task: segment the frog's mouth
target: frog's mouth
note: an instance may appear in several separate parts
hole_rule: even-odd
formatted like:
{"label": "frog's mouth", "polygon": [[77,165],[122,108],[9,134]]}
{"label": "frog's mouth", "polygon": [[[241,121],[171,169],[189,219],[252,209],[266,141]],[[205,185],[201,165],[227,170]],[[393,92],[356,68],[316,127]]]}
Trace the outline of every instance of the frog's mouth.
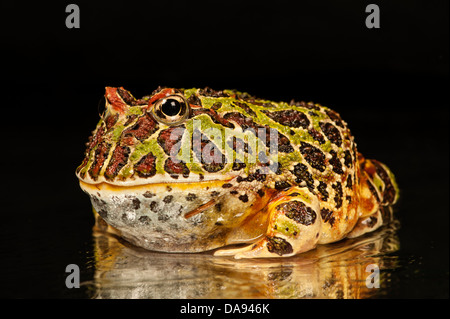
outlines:
{"label": "frog's mouth", "polygon": [[179,175],[175,177],[167,173],[161,174],[157,174],[148,178],[137,177],[133,176],[126,179],[120,180],[121,179],[108,180],[102,175],[98,176],[95,180],[88,174],[81,176],[79,171],[76,175],[81,182],[92,185],[103,184],[107,184],[113,186],[118,186],[129,187],[145,185],[156,185],[161,184],[172,185],[170,184],[179,185],[187,184],[191,185],[194,183],[215,182],[215,181],[223,183],[239,175],[240,172],[236,172],[230,171],[225,174],[221,173],[195,174],[190,174],[186,177]]}

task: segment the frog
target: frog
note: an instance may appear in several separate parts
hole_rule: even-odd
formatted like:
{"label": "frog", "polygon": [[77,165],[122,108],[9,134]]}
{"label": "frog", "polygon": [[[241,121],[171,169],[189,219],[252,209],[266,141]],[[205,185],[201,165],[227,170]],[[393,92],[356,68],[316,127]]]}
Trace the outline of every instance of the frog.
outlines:
{"label": "frog", "polygon": [[393,208],[399,197],[399,189],[393,172],[383,162],[363,157],[347,124],[336,111],[318,103],[293,100],[289,102],[267,100],[242,91],[231,89],[216,90],[211,88],[174,88],[161,86],[139,99],[122,87],[105,87],[105,107],[96,126],[88,140],[81,164],[75,170],[81,189],[89,196],[95,218],[95,226],[98,230],[113,233],[131,244],[148,250],[170,253],[198,253],[212,251],[215,256],[242,258],[285,258],[299,255],[323,245],[357,237],[376,230],[394,219]]}

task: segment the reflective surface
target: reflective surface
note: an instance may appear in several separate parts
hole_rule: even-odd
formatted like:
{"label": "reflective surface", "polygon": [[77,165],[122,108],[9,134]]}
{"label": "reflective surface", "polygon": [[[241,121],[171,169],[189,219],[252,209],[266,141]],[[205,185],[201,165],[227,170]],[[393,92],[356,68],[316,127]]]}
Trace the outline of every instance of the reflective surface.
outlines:
{"label": "reflective surface", "polygon": [[[396,235],[397,221],[389,226],[369,235],[328,245],[320,245],[314,250],[298,256],[284,259],[235,260],[231,258],[215,257],[211,253],[193,254],[171,254],[152,252],[132,246],[114,235],[97,231],[93,232],[95,247],[95,259],[91,266],[94,271],[93,279],[82,283],[90,298],[149,298],[178,299],[213,298],[218,299],[239,298],[366,298],[385,294],[390,288],[390,273],[398,267],[397,257],[391,254],[399,249],[399,241]],[[379,288],[373,287],[374,281],[371,268],[379,269]]]}

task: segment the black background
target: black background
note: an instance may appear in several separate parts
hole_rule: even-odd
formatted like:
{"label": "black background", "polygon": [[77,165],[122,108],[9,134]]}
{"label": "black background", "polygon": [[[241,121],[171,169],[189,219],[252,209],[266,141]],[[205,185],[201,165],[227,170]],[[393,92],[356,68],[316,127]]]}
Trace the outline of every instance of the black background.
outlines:
{"label": "black background", "polygon": [[[267,99],[288,101],[292,99],[318,102],[337,110],[350,127],[363,155],[385,162],[396,173],[403,196],[397,208],[402,227],[400,231],[401,254],[411,261],[412,273],[399,274],[402,283],[391,295],[397,298],[448,298],[448,131],[449,126],[448,97],[448,1],[276,1],[268,2],[220,1],[197,3],[187,1],[135,2],[75,1],[81,10],[81,29],[68,29],[65,25],[67,1],[41,2],[1,2],[1,69],[2,115],[1,136],[2,198],[0,243],[1,273],[1,295],[10,298],[49,297],[73,297],[64,286],[65,266],[70,263],[88,263],[92,220],[88,197],[79,189],[74,171],[81,161],[85,142],[98,120],[97,106],[103,95],[105,86],[123,86],[138,97],[148,94],[159,85],[188,88],[209,86],[215,89],[234,88]],[[381,29],[369,29],[365,27],[366,5],[372,2],[378,4],[381,11]]]}

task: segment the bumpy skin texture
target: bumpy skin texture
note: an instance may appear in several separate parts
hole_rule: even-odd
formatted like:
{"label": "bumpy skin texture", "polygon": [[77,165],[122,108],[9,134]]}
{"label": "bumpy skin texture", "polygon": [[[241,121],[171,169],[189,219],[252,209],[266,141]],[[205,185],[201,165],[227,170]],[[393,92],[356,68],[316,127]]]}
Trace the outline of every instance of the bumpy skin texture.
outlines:
{"label": "bumpy skin texture", "polygon": [[[125,238],[137,245],[154,250],[174,252],[190,252],[203,251],[238,243],[251,243],[244,247],[216,251],[217,255],[231,255],[240,258],[291,256],[312,249],[318,244],[330,243],[348,237],[356,237],[380,227],[391,215],[391,208],[398,198],[398,189],[393,175],[385,165],[377,161],[366,159],[357,152],[356,144],[346,124],[336,112],[318,104],[292,101],[288,103],[259,99],[248,94],[230,90],[158,88],[149,96],[137,100],[126,89],[106,87],[106,110],[89,140],[83,161],[76,171],[82,189],[90,195],[98,220],[104,220]],[[172,110],[163,102],[175,100],[182,106],[177,115],[169,114]]]}

